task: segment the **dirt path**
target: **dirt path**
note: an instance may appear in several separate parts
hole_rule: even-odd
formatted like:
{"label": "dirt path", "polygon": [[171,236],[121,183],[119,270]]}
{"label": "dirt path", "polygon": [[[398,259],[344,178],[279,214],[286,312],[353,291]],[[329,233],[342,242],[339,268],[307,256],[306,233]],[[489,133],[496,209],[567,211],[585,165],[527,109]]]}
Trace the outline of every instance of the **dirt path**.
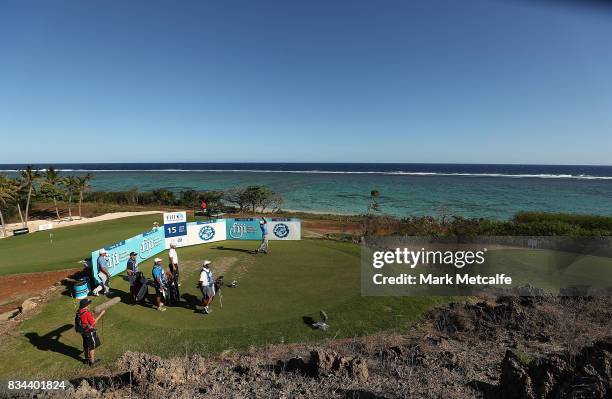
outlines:
{"label": "dirt path", "polygon": [[18,308],[25,299],[35,296],[54,284],[68,277],[81,270],[80,267],[75,269],[67,269],[56,271],[33,273],[20,274],[4,276],[0,276],[0,314]]}

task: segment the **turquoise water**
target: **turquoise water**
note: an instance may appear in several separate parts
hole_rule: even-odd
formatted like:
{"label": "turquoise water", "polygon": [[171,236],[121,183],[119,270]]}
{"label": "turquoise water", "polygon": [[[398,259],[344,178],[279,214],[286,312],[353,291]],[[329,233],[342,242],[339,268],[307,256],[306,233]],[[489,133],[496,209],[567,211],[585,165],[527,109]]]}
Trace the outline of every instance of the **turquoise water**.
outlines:
{"label": "turquoise water", "polygon": [[[62,174],[81,174],[87,171],[94,173],[93,190],[116,191],[137,188],[142,192],[165,187],[175,191],[190,189],[202,191],[218,190],[251,185],[264,185],[284,196],[283,209],[346,214],[363,214],[367,209],[370,191],[375,188],[381,192],[380,203],[382,213],[401,217],[446,214],[468,217],[480,217],[507,219],[520,211],[541,211],[612,215],[612,166],[572,165],[437,164],[295,163],[180,163],[116,164],[55,164]],[[0,165],[0,172],[15,177],[24,164]],[[34,165],[35,168],[44,169],[50,165]]]}
{"label": "turquoise water", "polygon": [[283,209],[352,214],[365,213],[370,191],[375,188],[381,192],[380,202],[382,213],[403,217],[422,215],[438,215],[443,208],[449,214],[470,217],[482,217],[506,219],[519,211],[531,210],[612,215],[612,180],[600,180],[549,178],[522,178],[483,176],[395,175],[378,174],[233,172],[146,171],[96,172],[92,184],[94,190],[126,190],[136,186],[142,191],[165,187],[178,191],[186,189],[205,190],[221,190],[239,186],[263,185],[283,194],[284,200]]}

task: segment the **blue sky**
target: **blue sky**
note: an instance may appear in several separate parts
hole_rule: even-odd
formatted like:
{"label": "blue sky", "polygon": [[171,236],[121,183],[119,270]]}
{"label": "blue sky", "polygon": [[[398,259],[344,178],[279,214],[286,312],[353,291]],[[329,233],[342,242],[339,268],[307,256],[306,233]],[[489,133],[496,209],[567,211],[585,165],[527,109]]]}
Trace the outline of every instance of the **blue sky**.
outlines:
{"label": "blue sky", "polygon": [[130,2],[116,1],[2,1],[0,14],[0,163],[79,162],[202,162],[211,161],[414,162],[612,164],[612,9],[605,7],[582,7],[565,2],[495,1],[258,1]]}

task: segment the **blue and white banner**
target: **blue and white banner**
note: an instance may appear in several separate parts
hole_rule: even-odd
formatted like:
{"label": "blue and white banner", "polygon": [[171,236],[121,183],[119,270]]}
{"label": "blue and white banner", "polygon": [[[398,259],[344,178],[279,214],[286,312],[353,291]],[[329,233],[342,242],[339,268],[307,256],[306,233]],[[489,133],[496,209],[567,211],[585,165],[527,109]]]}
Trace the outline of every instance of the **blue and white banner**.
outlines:
{"label": "blue and white banner", "polygon": [[269,240],[301,240],[301,221],[298,219],[291,219],[273,218],[268,221]]}
{"label": "blue and white banner", "polygon": [[186,211],[181,211],[177,212],[165,212],[163,215],[164,225],[168,225],[178,223],[186,223],[187,221],[187,216]]}
{"label": "blue and white banner", "polygon": [[[126,269],[130,252],[137,252],[139,261],[147,259],[165,250],[165,242],[164,231],[161,227],[150,231],[116,243],[105,247],[109,263],[109,271],[112,276],[116,275],[122,272]],[[99,255],[99,250],[91,252],[92,258],[92,269],[94,278],[99,281],[98,274],[97,262]]]}
{"label": "blue and white banner", "polygon": [[260,219],[248,218],[236,218],[232,219],[225,219],[227,234],[226,238],[229,240],[261,240],[262,235],[259,223]]}
{"label": "blue and white banner", "polygon": [[[261,219],[251,218],[237,218],[233,219],[225,219],[227,232],[227,240],[262,240],[262,233],[260,223]],[[267,219],[269,240],[301,240],[301,223],[299,219],[277,218]]]}
{"label": "blue and white banner", "polygon": [[[113,277],[126,269],[130,251],[137,252],[139,262],[152,257],[169,248],[170,243],[175,243],[177,247],[188,246],[227,240],[261,240],[262,236],[260,225],[260,219],[252,218],[237,218],[233,219],[222,219],[199,222],[183,222],[171,223],[136,236],[116,243],[106,247],[109,264],[109,271]],[[269,240],[301,240],[301,221],[297,219],[269,218],[268,223]],[[99,282],[97,263],[100,250],[92,251],[92,268],[94,278]],[[172,228],[169,236],[167,227],[177,227],[176,235]]]}
{"label": "blue and white banner", "polygon": [[220,241],[226,240],[226,221],[222,220],[216,220],[192,222],[186,224],[186,228],[187,234],[184,236],[166,238],[166,248],[169,248],[171,242],[173,243],[178,247],[188,246]]}

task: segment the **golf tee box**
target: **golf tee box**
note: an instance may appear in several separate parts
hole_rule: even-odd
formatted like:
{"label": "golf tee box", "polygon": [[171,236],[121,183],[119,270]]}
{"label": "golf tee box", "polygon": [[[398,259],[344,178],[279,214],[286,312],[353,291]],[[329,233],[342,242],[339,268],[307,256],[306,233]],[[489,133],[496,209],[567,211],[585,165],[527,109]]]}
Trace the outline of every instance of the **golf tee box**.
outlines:
{"label": "golf tee box", "polygon": [[[260,226],[261,218],[232,218],[212,219],[207,221],[185,222],[184,212],[172,212],[173,216],[164,215],[164,219],[172,222],[135,236],[104,247],[107,252],[108,260],[108,270],[112,277],[126,270],[130,252],[138,252],[138,261],[141,262],[158,254],[169,248],[172,243],[177,247],[182,247],[229,240],[262,240],[262,230]],[[301,220],[297,218],[266,218],[268,235],[268,240],[301,240]],[[99,283],[97,263],[99,255],[99,249],[91,252],[93,278]]]}

